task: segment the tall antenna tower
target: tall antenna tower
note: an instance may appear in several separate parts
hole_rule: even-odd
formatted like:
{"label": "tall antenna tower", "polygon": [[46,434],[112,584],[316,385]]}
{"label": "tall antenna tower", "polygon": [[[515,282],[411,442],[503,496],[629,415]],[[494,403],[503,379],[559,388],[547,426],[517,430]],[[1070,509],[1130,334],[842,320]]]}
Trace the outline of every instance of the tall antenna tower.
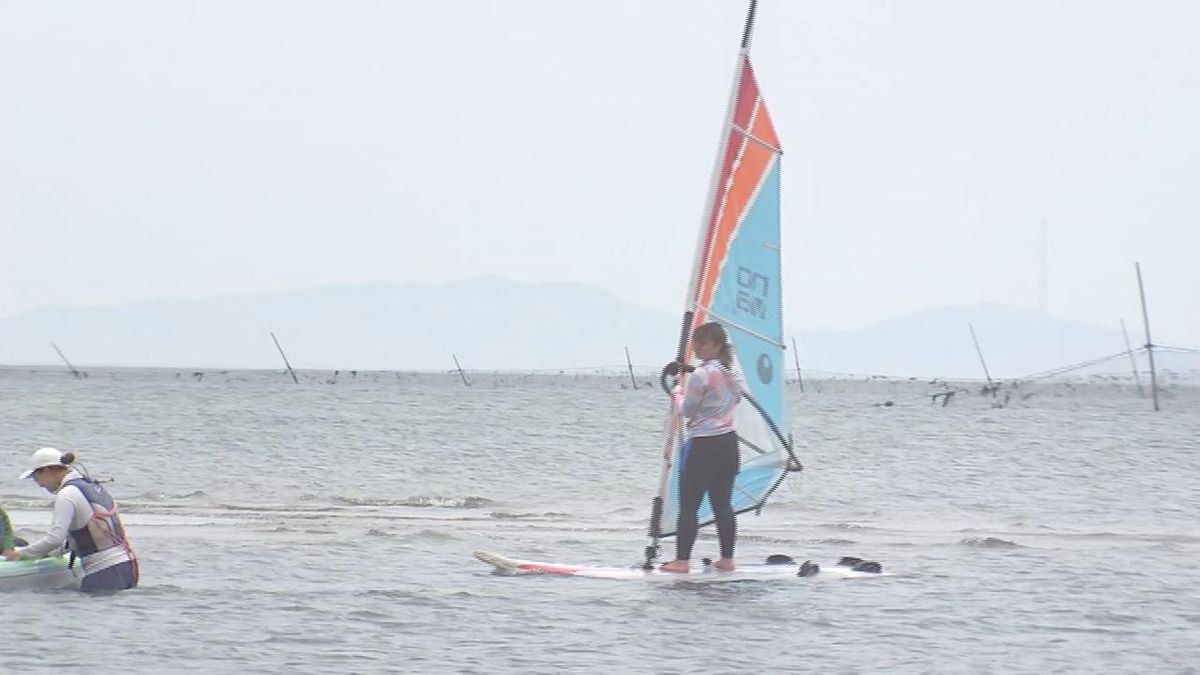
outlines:
{"label": "tall antenna tower", "polygon": [[1048,309],[1048,283],[1047,279],[1048,275],[1047,270],[1048,261],[1047,242],[1047,225],[1045,219],[1042,219],[1039,228],[1039,268],[1038,291],[1038,311],[1043,314],[1047,313]]}

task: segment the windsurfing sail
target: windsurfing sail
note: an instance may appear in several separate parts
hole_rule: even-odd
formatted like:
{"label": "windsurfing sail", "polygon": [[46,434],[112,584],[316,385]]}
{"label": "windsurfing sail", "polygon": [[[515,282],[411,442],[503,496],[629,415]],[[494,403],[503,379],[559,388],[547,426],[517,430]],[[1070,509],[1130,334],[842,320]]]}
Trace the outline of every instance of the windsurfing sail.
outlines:
{"label": "windsurfing sail", "polygon": [[[684,364],[692,360],[691,330],[704,323],[717,320],[725,329],[735,352],[734,368],[740,370],[747,386],[735,417],[742,463],[733,488],[733,508],[738,513],[760,509],[788,472],[802,468],[794,453],[784,392],[784,351],[782,319],[780,185],[781,147],[749,57],[756,2],[751,1],[739,52],[729,105],[724,119],[709,195],[706,200],[682,323],[677,359]],[[678,479],[685,448],[679,411],[672,403],[667,416],[663,471],[652,511],[647,566],[656,552],[658,538],[674,535],[678,510]],[[700,507],[699,521],[702,526],[714,520],[707,497]]]}

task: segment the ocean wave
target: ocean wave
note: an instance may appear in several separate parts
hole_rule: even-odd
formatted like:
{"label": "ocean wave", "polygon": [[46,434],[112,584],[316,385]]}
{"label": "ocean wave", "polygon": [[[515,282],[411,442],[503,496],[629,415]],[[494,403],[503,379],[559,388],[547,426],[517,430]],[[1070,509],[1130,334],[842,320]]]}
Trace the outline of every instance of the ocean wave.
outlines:
{"label": "ocean wave", "polygon": [[528,513],[512,513],[501,511],[495,511],[488,514],[492,518],[502,520],[534,519],[539,518],[559,519],[569,517],[569,514],[560,512]]}
{"label": "ocean wave", "polygon": [[52,506],[53,501],[48,498],[34,498],[32,499],[27,496],[14,497],[4,496],[0,496],[0,501],[6,510],[27,509],[40,509]]}
{"label": "ocean wave", "polygon": [[[775,537],[763,535],[738,534],[737,541],[771,544],[797,545],[801,543],[799,539]],[[705,531],[698,533],[697,538],[705,540],[717,540],[718,538],[715,531]]]}
{"label": "ocean wave", "polygon": [[158,502],[174,500],[181,500],[194,499],[209,496],[202,490],[194,490],[189,492],[177,494],[170,494],[158,491],[142,493],[131,497],[132,500],[139,500],[153,502]]}
{"label": "ocean wave", "polygon": [[1200,543],[1200,536],[1174,532],[1158,533],[1153,532],[1147,533],[1134,532],[1124,533],[1105,531],[1098,532],[1066,533],[1055,533],[1055,536],[1067,538],[1092,539],[1177,544],[1193,544]]}
{"label": "ocean wave", "polygon": [[445,530],[441,530],[423,529],[405,536],[409,540],[430,541],[450,541],[457,540],[459,537]]}
{"label": "ocean wave", "polygon": [[1004,549],[1017,548],[1021,548],[1021,545],[1009,540],[993,537],[969,537],[961,540],[958,544],[982,548]]}
{"label": "ocean wave", "polygon": [[441,508],[454,508],[473,509],[482,508],[494,503],[492,500],[478,496],[412,496],[401,499],[367,498],[349,497],[337,497],[333,500],[342,504],[353,506],[393,506],[426,508],[430,507]]}

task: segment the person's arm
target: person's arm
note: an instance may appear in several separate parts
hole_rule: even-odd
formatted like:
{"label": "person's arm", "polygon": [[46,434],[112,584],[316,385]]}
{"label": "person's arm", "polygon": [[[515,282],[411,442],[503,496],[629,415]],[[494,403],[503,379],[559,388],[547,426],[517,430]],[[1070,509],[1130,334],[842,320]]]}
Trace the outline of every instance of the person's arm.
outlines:
{"label": "person's arm", "polygon": [[686,383],[686,390],[681,407],[682,415],[689,419],[693,417],[698,413],[704,398],[705,392],[707,388],[707,381],[708,373],[700,369],[698,369],[688,377]]}
{"label": "person's arm", "polygon": [[749,394],[749,389],[744,376],[740,370],[734,369],[729,369],[730,381],[734,396],[740,399],[743,394]]}
{"label": "person's arm", "polygon": [[76,508],[75,499],[76,495],[86,503],[86,498],[73,486],[69,486],[61,491],[56,497],[54,505],[54,514],[50,529],[43,537],[25,546],[14,550],[20,558],[35,558],[42,557],[63,546],[67,538]]}

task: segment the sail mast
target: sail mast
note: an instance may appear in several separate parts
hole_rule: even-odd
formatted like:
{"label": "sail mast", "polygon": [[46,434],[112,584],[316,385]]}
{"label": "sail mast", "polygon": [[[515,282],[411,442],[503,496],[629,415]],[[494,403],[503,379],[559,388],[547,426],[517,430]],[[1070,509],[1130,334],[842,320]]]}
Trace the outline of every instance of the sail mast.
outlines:
{"label": "sail mast", "polygon": [[744,70],[743,65],[748,57],[758,0],[750,0],[744,28],[727,105],[722,121],[709,188],[702,212],[702,219],[695,250],[693,265],[685,305],[677,356],[681,363],[688,355],[691,329],[699,293],[704,279],[712,272],[704,266],[707,253],[716,235],[716,222],[721,206],[717,201],[721,188],[721,181],[727,153],[729,149],[728,142]]}
{"label": "sail mast", "polygon": [[750,0],[745,26],[741,43],[741,50],[745,53],[749,52],[752,37],[754,21],[755,17],[757,0]]}
{"label": "sail mast", "polygon": [[[718,147],[698,235],[688,289],[683,313],[676,357],[676,362],[683,363],[690,355],[690,338],[698,307],[698,297],[706,277],[712,272],[706,268],[707,253],[717,235],[717,223],[721,206],[718,202],[722,177],[729,181],[730,176],[724,176],[727,155],[731,149],[729,139],[752,36],[757,0],[750,0],[728,101],[718,138]],[[663,446],[663,462],[657,491],[652,504],[644,567],[650,570],[657,555],[665,497],[671,470],[671,454],[681,428],[681,411],[677,409],[672,398]],[[686,385],[686,372],[680,372],[680,385]]]}

